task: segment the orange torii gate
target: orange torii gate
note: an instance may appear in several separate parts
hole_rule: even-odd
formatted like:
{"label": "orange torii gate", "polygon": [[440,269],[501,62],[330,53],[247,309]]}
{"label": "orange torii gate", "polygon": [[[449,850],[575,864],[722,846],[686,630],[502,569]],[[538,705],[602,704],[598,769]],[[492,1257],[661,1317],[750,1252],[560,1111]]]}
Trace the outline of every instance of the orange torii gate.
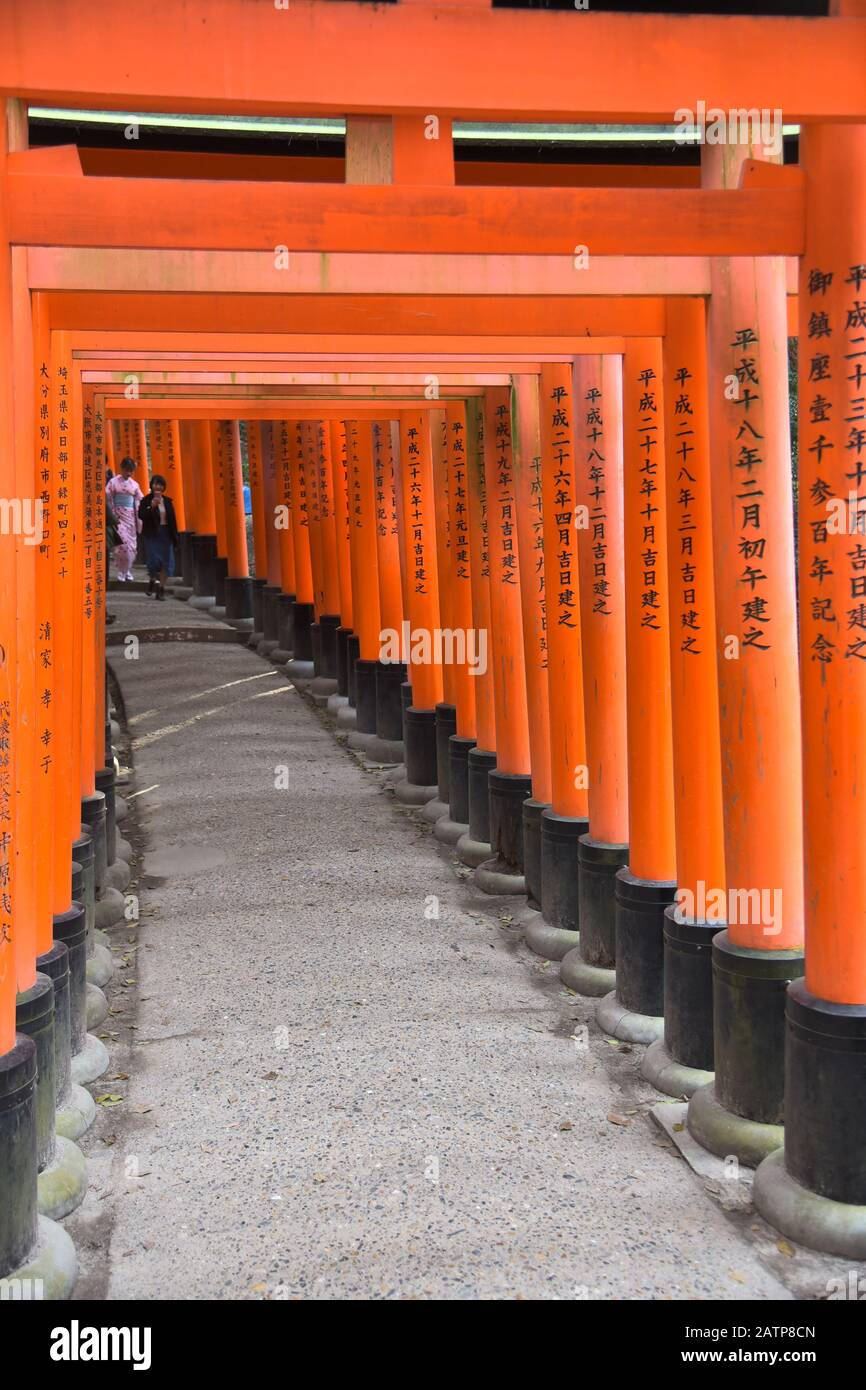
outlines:
{"label": "orange torii gate", "polygon": [[[777,267],[769,285],[764,260],[800,256],[801,350],[824,313],[833,343],[811,361],[802,394],[825,372],[833,384],[809,398],[810,505],[818,509],[859,491],[857,332],[864,247],[864,159],[866,27],[859,0],[828,20],[703,19],[698,26],[670,16],[519,14],[471,4],[454,11],[401,3],[375,14],[364,5],[298,3],[284,16],[216,0],[204,41],[189,42],[190,7],[164,6],[148,31],[105,2],[88,15],[102,36],[98,54],[69,19],[65,0],[11,0],[0,17],[0,89],[13,98],[0,133],[0,413],[5,494],[29,496],[40,430],[52,429],[47,542],[30,555],[20,537],[0,550],[4,590],[16,599],[3,623],[0,705],[9,737],[0,794],[9,821],[0,940],[0,1085],[27,1091],[34,1053],[14,1032],[14,989],[27,996],[22,1017],[33,1032],[35,962],[44,942],[28,937],[28,910],[39,894],[29,856],[36,747],[25,714],[35,704],[37,648],[50,626],[62,693],[90,698],[84,653],[100,651],[89,596],[99,515],[82,510],[82,544],[68,550],[68,481],[77,500],[97,496],[77,442],[66,448],[68,418],[83,419],[71,334],[117,329],[118,300],[130,330],[168,334],[174,322],[232,333],[209,291],[233,254],[259,256],[289,236],[299,261],[295,292],[259,294],[268,266],[233,277],[235,326],[275,333],[289,308],[295,329],[313,336],[371,328],[373,314],[388,335],[535,332],[599,332],[598,280],[570,293],[539,266],[516,296],[527,258],[571,258],[576,224],[609,274],[632,286],[604,331],[645,338],[663,337],[666,298],[711,291],[710,411],[718,411],[718,377],[734,374],[772,438],[765,459],[742,460],[742,420],[731,403],[710,435],[730,474],[713,474],[715,516],[723,515],[737,477],[746,476],[744,508],[765,492],[777,505],[761,539],[768,550],[743,578],[727,545],[744,540],[732,518],[717,538],[714,594],[726,621],[716,640],[740,639],[752,665],[719,669],[722,727],[733,728],[736,699],[746,699],[755,736],[774,730],[771,685],[784,706],[777,734],[796,728],[793,572],[785,514],[785,449],[781,440],[778,342],[785,334],[784,285]],[[859,553],[800,496],[810,534],[801,529],[800,627],[814,639],[801,653],[807,818],[805,910],[798,903],[799,797],[796,754],[786,769],[788,795],[750,772],[727,739],[723,811],[728,870],[740,875],[760,860],[761,883],[734,883],[735,891],[785,889],[787,923],[780,943],[729,930],[715,949],[717,996],[729,1001],[738,968],[768,1007],[775,1062],[753,1085],[754,1043],[734,1053],[717,1033],[717,1071],[747,1156],[758,1156],[782,1137],[754,1130],[781,1118],[781,1005],[797,961],[804,911],[807,925],[806,982],[788,990],[788,1053],[795,1074],[790,1159],[766,1158],[758,1190],[768,1213],[799,1238],[854,1256],[864,1253],[862,1162],[840,1158],[839,1106],[864,1094],[862,933],[840,933],[840,916],[860,922],[863,812],[851,708],[859,698]],[[508,189],[455,183],[449,117],[670,121],[683,72],[723,110],[754,93],[806,126],[804,172],[746,166],[740,187]],[[148,91],[153,109],[348,111],[346,185],[295,183],[289,222],[282,188],[261,183],[142,177],[130,202],[124,175],[88,179],[72,152],[26,151],[20,98],[120,106]],[[55,932],[74,911],[67,859],[84,815],[100,806],[91,787],[103,750],[77,738],[71,700],[60,701],[55,728],[73,736],[58,776],[59,804],[53,848]],[[360,180],[372,112],[390,111],[384,184]],[[711,284],[719,262],[756,257],[755,323],[738,322],[748,296],[749,262],[729,299]],[[0,1271],[22,1264],[35,1244],[35,1205],[26,1201],[0,1253]],[[590,785],[589,824],[606,864],[622,838],[609,787],[595,818]],[[165,245],[173,267],[171,310],[133,280],[128,254],[156,279]],[[285,419],[247,398],[221,409],[190,403],[190,420]],[[773,599],[783,636],[776,656],[759,668],[761,599]],[[292,405],[291,420],[344,420],[347,406],[324,393]],[[820,192],[841,176],[846,194],[840,232],[815,217]],[[612,968],[610,920],[601,914],[586,938],[597,969]],[[129,410],[108,400],[117,419],[177,419],[176,401]],[[491,608],[503,650],[518,650],[516,609],[509,625],[498,594]],[[754,359],[730,360],[724,325],[761,343]],[[420,112],[441,109],[446,138],[425,148]],[[616,401],[618,355],[598,348],[598,374]],[[590,743],[609,753],[615,720],[600,707]],[[225,67],[214,35],[235,35],[242,61]],[[388,83],[362,59],[374,41],[387,56]],[[50,383],[50,427],[40,420],[39,384],[43,364]],[[709,1143],[705,1092],[692,1111],[692,1129]],[[660,285],[639,255],[678,270]],[[319,253],[327,257],[334,293],[320,295]],[[831,1087],[817,1059],[835,1037]],[[231,478],[238,483],[237,431],[228,430]],[[737,618],[729,601],[743,583],[753,591]],[[352,401],[350,420],[378,419],[362,401]],[[46,296],[32,329],[28,295]],[[510,537],[499,530],[496,559],[507,560]],[[853,773],[840,791],[839,748]],[[104,88],[120,72],[127,73],[125,93]],[[647,46],[663,60],[650,71],[641,57]],[[482,43],[490,63],[479,72],[473,50]],[[683,614],[694,624],[697,600],[684,598]],[[844,1112],[859,1139],[858,1104]],[[424,421],[428,405],[413,401],[411,417]],[[38,1162],[46,1167],[49,1146],[43,1129]],[[419,263],[446,257],[447,274]],[[47,40],[64,32],[63,59]],[[468,291],[481,272],[487,293]],[[614,689],[617,666],[603,650]],[[423,50],[422,73],[407,59]]]}

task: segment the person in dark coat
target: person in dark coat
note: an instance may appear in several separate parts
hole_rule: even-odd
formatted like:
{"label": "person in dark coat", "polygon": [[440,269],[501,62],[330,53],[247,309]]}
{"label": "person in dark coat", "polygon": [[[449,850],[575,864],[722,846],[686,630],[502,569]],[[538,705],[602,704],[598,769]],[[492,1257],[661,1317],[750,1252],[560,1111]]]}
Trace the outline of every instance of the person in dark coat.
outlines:
{"label": "person in dark coat", "polygon": [[174,547],[179,541],[173,501],[166,494],[166,479],[158,474],[151,476],[149,493],[143,497],[139,505],[139,515],[142,525],[142,533],[149,578],[147,593],[162,601],[165,597],[164,588],[166,578],[174,574]]}

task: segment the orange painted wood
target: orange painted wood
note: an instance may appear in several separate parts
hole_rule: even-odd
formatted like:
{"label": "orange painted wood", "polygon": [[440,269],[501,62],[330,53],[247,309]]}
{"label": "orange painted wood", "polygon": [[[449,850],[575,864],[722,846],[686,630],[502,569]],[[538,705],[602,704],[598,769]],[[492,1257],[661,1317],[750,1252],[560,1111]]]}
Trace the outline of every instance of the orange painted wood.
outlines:
{"label": "orange painted wood", "polygon": [[538,390],[536,377],[515,377],[513,394],[515,437],[513,453],[517,512],[517,527],[521,574],[520,589],[529,740],[533,798],[546,804],[551,802],[551,771],[546,592],[545,584]]}
{"label": "orange painted wood", "polygon": [[[179,291],[170,295],[123,293],[123,323],[130,332],[172,331],[178,322],[183,322],[188,332],[228,332],[234,335],[277,334],[291,321],[293,332],[324,336],[325,346],[332,347],[335,335],[381,333],[384,351],[397,335],[421,335],[421,348],[432,336],[463,335],[471,323],[474,336],[533,337],[583,337],[589,334],[640,334],[648,337],[663,330],[663,303],[654,293],[595,301],[591,298],[568,298],[561,295],[491,296],[472,294],[447,299],[433,294],[389,295],[386,303],[371,303],[368,296],[356,294],[312,295],[205,295]],[[52,291],[52,322],[84,332],[100,329],[117,330],[119,303],[111,296],[74,291]]]}
{"label": "orange painted wood", "polygon": [[349,502],[348,460],[345,422],[332,420],[328,424],[330,440],[335,521],[335,532],[340,598],[339,610],[342,628],[351,629],[353,621],[353,604],[350,535],[351,521]]}
{"label": "orange painted wood", "polygon": [[[713,290],[709,313],[709,371],[716,386],[709,395],[714,560],[726,871],[729,891],[759,892],[760,907],[742,913],[751,920],[728,924],[734,943],[756,950],[796,949],[803,941],[802,780],[800,749],[800,716],[784,268],[778,259],[713,261]],[[737,180],[742,147],[706,147],[705,177],[716,184]],[[762,921],[765,898],[780,905]]]}
{"label": "orange painted wood", "polygon": [[[251,155],[215,152],[81,147],[78,152],[82,171],[89,176],[221,179],[342,183],[345,172],[344,158],[331,156]],[[490,162],[461,160],[453,167],[457,185],[623,186],[699,187],[699,169],[689,166],[566,164],[501,161]]]}
{"label": "orange painted wood", "polygon": [[127,180],[26,172],[9,174],[9,237],[15,244],[269,251],[284,245],[297,252],[358,252],[486,254],[574,255],[577,243],[591,247],[593,255],[798,255],[803,247],[803,194],[801,186],[720,191],[688,188],[524,188],[448,187],[441,185],[293,184],[289,201],[281,184],[145,178],[136,182],[136,199],[130,200]]}
{"label": "orange painted wood", "polygon": [[677,875],[674,817],[670,642],[666,510],[666,442],[661,339],[629,341],[623,360],[623,482],[628,794],[629,814],[629,870],[639,879],[675,882]]}
{"label": "orange painted wood", "polygon": [[[448,500],[451,576],[451,618],[454,628],[466,634],[466,648],[469,652],[469,632],[475,632],[472,607],[471,556],[469,512],[469,470],[466,407],[461,403],[448,406],[445,411],[447,438],[449,482]],[[456,734],[464,738],[476,738],[476,690],[479,678],[477,671],[484,662],[477,660],[474,668],[466,661],[456,667]],[[476,631],[474,651],[479,657],[478,635]]]}
{"label": "orange painted wood", "polygon": [[233,578],[246,578],[249,574],[245,511],[244,504],[241,447],[238,421],[220,421],[218,428],[222,462],[221,469],[223,484],[226,533],[226,557],[228,561],[228,577]]}
{"label": "orange painted wood", "polygon": [[262,453],[261,423],[256,421],[247,421],[246,428],[253,529],[254,573],[257,578],[268,580],[267,526]]}
{"label": "orange painted wood", "polygon": [[430,661],[409,661],[413,708],[431,710],[443,699],[442,664],[436,661],[435,634],[440,625],[438,559],[436,544],[431,428],[430,413],[418,409],[400,414],[400,475],[402,490],[402,510],[408,591],[407,617],[413,636],[417,633],[433,646]]}
{"label": "orange painted wood", "polygon": [[353,629],[359,640],[360,658],[369,661],[378,660],[380,653],[380,604],[377,566],[372,429],[370,420],[347,419],[345,423],[348,453],[352,523],[351,543],[354,555],[353,576]]}
{"label": "orange painted wood", "polygon": [[484,440],[485,414],[482,402],[474,398],[465,403],[466,416],[470,574],[473,625],[477,633],[486,635],[487,655],[486,670],[475,678],[476,741],[479,749],[495,752],[496,741],[490,596],[489,522],[487,498],[486,460]]}
{"label": "orange painted wood", "polygon": [[312,115],[351,112],[443,112],[477,120],[668,122],[683,100],[683,72],[689,75],[688,92],[700,92],[709,106],[749,108],[760,92],[763,105],[784,110],[786,120],[865,118],[866,98],[861,78],[866,68],[866,36],[860,19],[773,18],[745,16],[700,16],[562,11],[527,13],[520,10],[409,5],[325,4],[296,0],[283,12],[237,0],[210,0],[204,26],[196,9],[162,0],[148,11],[149,24],[143,29],[135,12],[116,7],[111,0],[91,0],[87,26],[69,24],[66,0],[8,0],[0,13],[0,90],[46,104],[102,109]]}
{"label": "orange painted wood", "polygon": [[[0,921],[0,1055],[4,1055],[15,1046],[15,1006],[16,984],[13,901],[15,860],[18,847],[18,831],[15,816],[16,790],[15,754],[17,750],[16,721],[17,638],[15,612],[17,563],[13,538],[0,535],[0,588],[6,599],[0,606],[0,729],[8,742],[0,751]],[[5,193],[8,141],[5,105],[0,111],[0,490],[5,497],[14,497],[16,486],[13,411],[15,366],[13,340],[12,274]]]}
{"label": "orange painted wood", "polygon": [[484,443],[487,496],[491,625],[490,658],[492,663],[496,732],[497,769],[502,772],[527,775],[531,770],[523,644],[516,492],[514,473],[510,388],[496,388],[487,392],[484,399]]}
{"label": "orange painted wood", "polygon": [[807,988],[821,998],[861,1007],[866,1000],[866,934],[863,929],[866,880],[864,853],[866,750],[866,431],[863,406],[866,393],[866,126],[834,130],[817,125],[803,132],[802,155],[809,191],[809,241],[801,272],[799,368],[799,549],[805,871],[805,967]]}
{"label": "orange painted wood", "polygon": [[396,500],[396,472],[391,421],[386,418],[372,421],[372,445],[376,546],[380,618],[382,629],[391,629],[400,634],[404,614],[401,581],[400,548]]}
{"label": "orange painted wood", "polygon": [[577,480],[575,462],[576,426],[571,367],[561,363],[543,366],[539,382],[540,438],[545,580],[547,618],[548,689],[551,775],[551,802],[555,814],[583,818],[588,817],[588,789],[581,644],[580,583],[576,521]]}
{"label": "orange painted wood", "polygon": [[222,559],[228,559],[227,521],[226,511],[225,460],[224,439],[221,420],[211,420],[208,424],[208,438],[217,542],[217,556]]}
{"label": "orange painted wood", "polygon": [[[275,472],[274,481],[273,525],[278,544],[279,559],[278,564],[279,582],[283,592],[297,597],[296,570],[296,555],[294,531],[298,523],[295,512],[293,470],[293,453],[296,447],[295,422],[288,420],[283,420],[270,427],[263,426],[263,441],[265,428],[271,428],[274,445]],[[269,575],[273,567],[269,561]]]}
{"label": "orange painted wood", "polygon": [[177,419],[171,419],[167,424],[165,435],[164,468],[168,494],[173,500],[178,531],[187,530],[183,461],[180,439],[179,423]]}
{"label": "orange painted wood", "polygon": [[289,422],[288,440],[291,475],[291,531],[294,560],[294,590],[298,603],[314,604],[314,587],[312,567],[309,510],[309,499],[306,472],[304,421],[300,418],[295,418]]}
{"label": "orange painted wood", "polygon": [[[447,422],[444,408],[433,412],[430,417],[430,431],[439,605],[439,625],[442,630],[453,630],[451,544],[449,516],[450,457],[448,447]],[[442,667],[443,702],[456,706],[457,688],[454,661],[445,661]]]}
{"label": "orange painted wood", "polygon": [[628,827],[627,738],[623,561],[622,442],[622,383],[621,358],[576,358],[574,369],[574,388],[577,423],[576,463],[578,504],[585,507],[589,525],[578,533],[585,722],[588,775],[590,837],[598,843],[627,844]]}
{"label": "orange painted wood", "polygon": [[303,443],[304,463],[304,476],[307,500],[307,519],[310,548],[311,569],[313,584],[313,599],[316,622],[324,611],[322,606],[324,599],[324,563],[319,495],[319,478],[315,431],[316,421],[310,420],[299,423],[299,428]]}
{"label": "orange painted wood", "polygon": [[713,568],[706,318],[703,300],[669,300],[663,349],[666,464],[665,474],[669,596],[672,733],[677,879],[679,889],[684,891],[683,908],[705,901],[708,890],[726,893],[717,666],[717,638]]}
{"label": "orange painted wood", "polygon": [[194,466],[197,470],[199,503],[198,524],[197,528],[201,534],[217,534],[217,525],[212,458],[211,457],[211,433],[210,422],[206,419],[196,419],[193,424],[195,447]]}

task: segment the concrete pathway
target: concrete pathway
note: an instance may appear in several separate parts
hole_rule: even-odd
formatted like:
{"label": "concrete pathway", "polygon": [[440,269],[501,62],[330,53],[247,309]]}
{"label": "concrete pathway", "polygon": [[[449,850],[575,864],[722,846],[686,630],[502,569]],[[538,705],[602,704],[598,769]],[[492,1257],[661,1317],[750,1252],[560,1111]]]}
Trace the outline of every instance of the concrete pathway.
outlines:
{"label": "concrete pathway", "polygon": [[[826,1261],[784,1248],[748,1207],[746,1190],[708,1192],[646,1113],[658,1097],[636,1076],[640,1051],[606,1041],[591,1022],[591,1005],[563,991],[556,974],[509,936],[502,908],[462,880],[425,823],[396,805],[383,777],[364,770],[283,676],[241,645],[142,644],[137,661],[112,653],[131,737],[136,792],[123,831],[142,852],[140,925],[114,929],[120,968],[107,1029],[114,1065],[93,1091],[109,1099],[87,1140],[93,1191],[70,1225],[82,1256],[79,1295],[117,1299],[310,1298],[774,1299],[824,1296]],[[125,594],[112,599],[118,629],[157,621],[180,625],[192,616],[186,604]]]}

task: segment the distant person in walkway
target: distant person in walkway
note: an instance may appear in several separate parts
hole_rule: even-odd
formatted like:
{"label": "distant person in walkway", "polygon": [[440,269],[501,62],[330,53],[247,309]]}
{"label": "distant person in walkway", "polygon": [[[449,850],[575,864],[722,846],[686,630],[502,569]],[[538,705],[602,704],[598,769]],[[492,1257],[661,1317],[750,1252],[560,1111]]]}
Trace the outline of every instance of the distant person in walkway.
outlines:
{"label": "distant person in walkway", "polygon": [[126,457],[120,462],[120,473],[111,478],[106,487],[107,506],[110,513],[109,522],[113,521],[117,534],[117,544],[113,550],[117,581],[125,582],[133,580],[132,566],[136,555],[137,537],[141,530],[138,511],[143,495],[133,476],[137,465],[133,459]]}
{"label": "distant person in walkway", "polygon": [[139,508],[149,579],[147,594],[154,594],[157,600],[165,600],[164,586],[166,578],[174,574],[174,547],[179,542],[175,512],[171,498],[166,495],[166,481],[163,476],[156,474],[151,477],[151,491],[140,501]]}

